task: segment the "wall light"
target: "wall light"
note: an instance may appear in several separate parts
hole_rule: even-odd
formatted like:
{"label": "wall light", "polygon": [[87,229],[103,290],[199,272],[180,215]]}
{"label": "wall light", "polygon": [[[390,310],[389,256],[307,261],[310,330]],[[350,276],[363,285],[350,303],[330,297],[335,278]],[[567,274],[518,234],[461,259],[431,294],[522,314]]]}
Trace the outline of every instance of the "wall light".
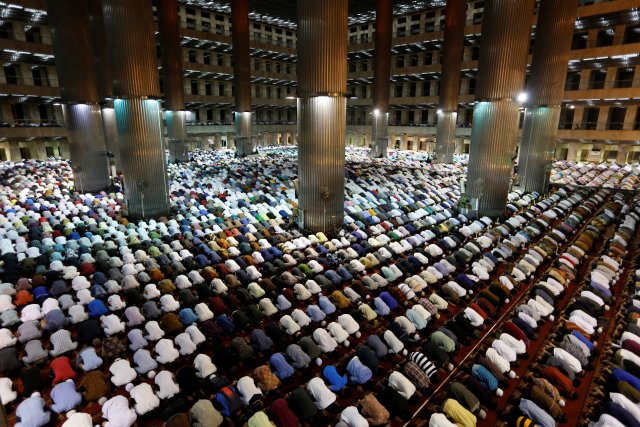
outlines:
{"label": "wall light", "polygon": [[522,103],[526,102],[528,98],[528,94],[526,92],[522,92],[518,94],[516,100],[518,101],[516,102]]}

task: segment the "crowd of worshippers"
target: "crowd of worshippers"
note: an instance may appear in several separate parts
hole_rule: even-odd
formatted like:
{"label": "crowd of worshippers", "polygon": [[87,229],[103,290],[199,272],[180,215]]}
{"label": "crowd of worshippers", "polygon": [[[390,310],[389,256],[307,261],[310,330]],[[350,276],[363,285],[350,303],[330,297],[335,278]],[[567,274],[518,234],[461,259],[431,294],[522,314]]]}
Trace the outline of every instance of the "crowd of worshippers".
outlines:
{"label": "crowd of worshippers", "polygon": [[640,164],[637,163],[620,166],[614,163],[604,162],[599,164],[587,162],[558,161],[554,163],[550,179],[550,183],[561,185],[574,185],[610,188],[626,190],[634,190],[638,182],[638,177],[640,174]]}
{"label": "crowd of worshippers", "polygon": [[591,396],[599,402],[594,405],[594,412],[591,416],[590,427],[601,427],[608,426],[615,427],[630,426],[635,427],[640,426],[640,326],[638,319],[640,319],[640,304],[638,298],[640,294],[640,270],[636,270],[625,290],[625,299],[615,319],[616,325],[613,344],[606,350],[606,364],[598,382],[598,386]]}
{"label": "crowd of worshippers", "polygon": [[[640,202],[626,203],[623,196],[616,194],[573,240],[568,247],[558,250],[552,267],[537,279],[524,303],[515,308],[514,317],[502,326],[502,330],[521,340],[520,346],[512,346],[512,352],[500,341],[511,340],[500,331],[486,350],[485,357],[480,356],[470,369],[473,376],[482,371],[482,363],[495,364],[483,377],[496,387],[516,384],[518,389],[511,398],[510,404],[500,419],[513,421],[514,425],[525,426],[537,425],[547,427],[568,421],[564,409],[567,400],[578,399],[578,389],[585,372],[593,369],[593,360],[599,355],[597,339],[602,330],[601,323],[610,307],[612,292],[623,270],[622,263],[627,255],[627,247],[632,243],[640,213]],[[564,232],[571,236],[576,228],[585,225],[584,219],[593,214],[608,196],[605,192],[583,201],[563,223]],[[575,283],[579,267],[597,246],[607,225],[619,223],[616,233],[607,243],[607,251],[592,263],[592,269],[582,283]],[[522,360],[529,358],[531,342],[545,340],[537,360],[531,361],[522,379],[515,379],[511,366],[519,367]],[[557,325],[547,337],[538,337],[536,331],[542,323],[556,320]],[[574,296],[565,307],[559,307],[568,289]],[[588,394],[588,389],[579,391]]]}
{"label": "crowd of worshippers", "polygon": [[[540,260],[531,250],[494,283],[488,279],[499,263],[511,260],[550,229],[550,223],[585,197],[585,192],[567,193],[563,189],[540,201],[539,195],[510,194],[509,217],[497,225],[487,218],[471,221],[455,211],[463,165],[425,165],[411,158],[372,161],[355,152],[349,154],[344,229],[336,235],[305,234],[284,225],[296,204],[292,196],[295,160],[286,152],[241,163],[225,154],[201,152],[191,164],[170,166],[173,213],[165,219],[129,222],[123,215],[122,194],[74,194],[70,165],[60,160],[0,164],[1,178],[0,252],[2,259],[0,294],[0,399],[21,427],[61,422],[66,426],[130,426],[137,420],[160,419],[170,426],[196,425],[213,426],[239,415],[249,426],[277,425],[292,426],[321,419],[349,426],[384,425],[392,418],[410,418],[409,406],[421,400],[431,383],[452,368],[451,356],[506,301],[513,290],[533,275]],[[547,257],[568,232],[560,228],[549,231],[547,243],[536,245],[540,257]],[[475,374],[479,388],[466,387],[474,397],[494,387],[486,375]],[[463,410],[473,413],[453,399],[442,410],[452,419]],[[470,304],[449,320],[450,307]],[[519,338],[505,345],[521,346]],[[433,329],[440,317],[447,322]],[[360,386],[354,396],[349,385]],[[88,411],[97,402],[100,410]]]}

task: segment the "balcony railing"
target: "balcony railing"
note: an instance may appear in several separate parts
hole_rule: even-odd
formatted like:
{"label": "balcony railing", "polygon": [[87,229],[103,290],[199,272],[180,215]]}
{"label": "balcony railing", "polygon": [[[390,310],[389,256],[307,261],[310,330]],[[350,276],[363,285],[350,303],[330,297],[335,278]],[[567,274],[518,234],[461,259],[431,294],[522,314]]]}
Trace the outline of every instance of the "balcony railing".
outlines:
{"label": "balcony railing", "polygon": [[25,32],[18,32],[10,30],[0,30],[0,40],[3,39],[17,41],[21,41],[29,43],[34,43],[47,45],[51,45],[52,41],[51,36],[47,35],[39,34],[33,34],[29,37]]}
{"label": "balcony railing", "polygon": [[634,122],[605,121],[585,121],[577,123],[566,121],[559,123],[559,129],[562,130],[625,130],[623,129],[632,130],[640,130],[640,122],[632,121]]}
{"label": "balcony railing", "polygon": [[39,128],[44,127],[64,127],[64,123],[60,121],[53,119],[15,119],[10,122],[0,122],[0,127],[5,128],[14,128],[37,127]]}
{"label": "balcony railing", "polygon": [[58,80],[53,78],[31,78],[27,79],[21,75],[7,75],[5,74],[4,78],[0,75],[0,84],[15,85],[31,86],[46,87],[58,87]]}

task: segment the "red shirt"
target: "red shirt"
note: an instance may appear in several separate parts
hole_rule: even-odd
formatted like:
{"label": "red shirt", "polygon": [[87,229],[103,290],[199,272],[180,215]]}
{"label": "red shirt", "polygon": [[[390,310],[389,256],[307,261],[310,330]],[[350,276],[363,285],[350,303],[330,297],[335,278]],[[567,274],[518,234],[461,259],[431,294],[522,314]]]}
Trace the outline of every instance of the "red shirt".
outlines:
{"label": "red shirt", "polygon": [[70,360],[65,356],[61,356],[56,358],[51,361],[50,366],[54,373],[54,378],[52,384],[55,385],[64,381],[75,378],[77,375],[73,369],[71,365]]}
{"label": "red shirt", "polygon": [[543,369],[541,373],[542,377],[546,379],[557,387],[560,392],[566,396],[570,396],[574,393],[574,389],[572,381],[556,368],[552,366],[548,366]]}
{"label": "red shirt", "polygon": [[298,419],[296,415],[292,412],[287,403],[284,399],[281,398],[274,401],[270,408],[270,411],[277,419],[282,427],[298,427]]}

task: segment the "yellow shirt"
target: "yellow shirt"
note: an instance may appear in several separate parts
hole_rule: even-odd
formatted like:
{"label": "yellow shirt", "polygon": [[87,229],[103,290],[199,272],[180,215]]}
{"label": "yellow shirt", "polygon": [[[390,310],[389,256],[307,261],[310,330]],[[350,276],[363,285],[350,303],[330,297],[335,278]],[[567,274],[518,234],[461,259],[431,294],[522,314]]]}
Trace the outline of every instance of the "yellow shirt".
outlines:
{"label": "yellow shirt", "polygon": [[464,427],[475,427],[477,422],[476,416],[474,415],[460,404],[457,400],[453,399],[447,399],[443,406],[443,411],[450,419],[454,420],[457,425]]}

